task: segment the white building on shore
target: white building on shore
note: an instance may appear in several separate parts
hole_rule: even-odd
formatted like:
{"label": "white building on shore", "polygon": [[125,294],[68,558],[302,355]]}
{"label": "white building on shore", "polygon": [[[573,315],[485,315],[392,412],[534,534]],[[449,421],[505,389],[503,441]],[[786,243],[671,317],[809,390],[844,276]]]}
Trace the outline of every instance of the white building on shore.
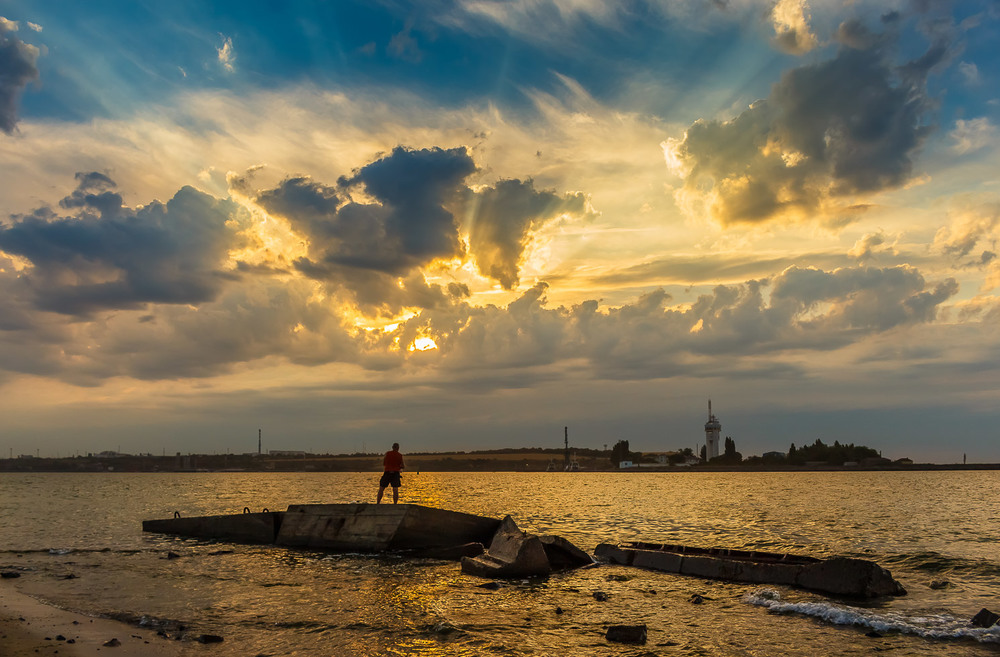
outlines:
{"label": "white building on shore", "polygon": [[705,447],[706,461],[719,456],[720,435],[721,431],[721,424],[712,412],[711,401],[709,398],[708,403],[709,418],[705,425],[706,438]]}

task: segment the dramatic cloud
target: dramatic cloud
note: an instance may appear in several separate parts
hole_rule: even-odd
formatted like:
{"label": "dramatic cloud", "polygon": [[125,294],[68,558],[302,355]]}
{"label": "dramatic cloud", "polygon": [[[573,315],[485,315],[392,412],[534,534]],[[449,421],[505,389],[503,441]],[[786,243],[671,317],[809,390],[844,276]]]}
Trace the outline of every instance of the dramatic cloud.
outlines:
{"label": "dramatic cloud", "polygon": [[[652,291],[632,303],[601,311],[596,301],[551,309],[545,307],[546,284],[536,285],[505,309],[489,306],[481,308],[463,307],[448,330],[444,314],[434,314],[434,326],[446,336],[440,339],[442,365],[452,370],[506,366],[535,367],[582,358],[602,377],[644,379],[690,374],[692,359],[722,355],[735,359],[728,364],[735,368],[739,359],[803,349],[828,351],[900,326],[933,321],[939,306],[958,292],[956,281],[949,279],[930,287],[917,270],[907,267],[874,268],[860,267],[827,271],[791,267],[770,281],[750,281],[742,285],[718,286],[709,294],[702,295],[688,307],[670,307],[671,296],[662,290]],[[705,375],[720,374],[724,371],[710,370]]]}
{"label": "dramatic cloud", "polygon": [[17,23],[0,16],[0,129],[7,134],[12,134],[16,126],[18,101],[21,93],[28,83],[37,79],[39,74],[36,64],[40,49],[17,38],[12,34],[18,30]]}
{"label": "dramatic cloud", "polygon": [[[389,155],[358,169],[352,176],[340,178],[336,189],[303,177],[287,178],[277,188],[256,193],[255,200],[264,210],[286,218],[294,231],[306,237],[309,256],[298,258],[293,265],[301,272],[332,287],[349,291],[364,311],[391,316],[406,307],[431,307],[447,302],[448,294],[438,286],[428,286],[418,270],[437,260],[464,256],[456,219],[447,208],[455,203],[464,187],[463,180],[477,169],[465,148],[409,150],[399,146]],[[234,178],[230,183],[248,193],[249,180]],[[355,195],[366,200],[352,200]]]}
{"label": "dramatic cloud", "polygon": [[[912,175],[913,157],[931,130],[925,122],[929,102],[923,87],[927,71],[946,54],[934,46],[923,56],[898,68],[888,64],[881,48],[873,47],[842,47],[835,59],[787,71],[772,89],[769,98],[755,103],[738,117],[729,121],[699,120],[690,127],[682,140],[669,140],[663,144],[669,163],[687,179],[677,199],[691,212],[701,206],[722,224],[761,222],[784,217],[798,219],[812,215],[839,198],[862,195],[903,185]],[[857,28],[850,42],[859,46],[870,45]]]}
{"label": "dramatic cloud", "polygon": [[491,187],[465,194],[463,215],[469,231],[470,248],[476,260],[478,269],[482,274],[500,282],[505,289],[512,289],[519,282],[519,262],[531,233],[542,225],[563,214],[584,215],[587,211],[586,197],[580,193],[560,196],[551,191],[536,191],[532,181],[504,180]]}
{"label": "dramatic cloud", "polygon": [[[505,289],[512,289],[518,284],[520,261],[534,231],[563,215],[585,216],[589,208],[583,193],[559,195],[552,191],[537,191],[532,181],[502,180],[494,185],[474,189],[466,185],[466,179],[478,170],[466,148],[409,150],[398,146],[388,155],[357,170],[351,177],[341,177],[336,188],[302,177],[287,178],[274,189],[254,192],[247,178],[232,178],[231,183],[235,189],[252,197],[266,212],[287,218],[293,230],[307,238],[308,256],[297,260],[294,266],[307,275],[352,292],[358,304],[390,315],[405,307],[435,307],[449,304],[448,298],[468,295],[467,290],[450,291],[426,283],[418,271],[437,261],[465,258],[465,237],[479,273],[500,282]],[[351,200],[360,194],[372,202]]]}
{"label": "dramatic cloud", "polygon": [[64,208],[80,210],[76,217],[59,217],[46,207],[28,215],[14,216],[9,225],[0,228],[0,251],[25,259],[32,265],[21,273],[39,308],[64,314],[83,315],[106,309],[136,308],[151,303],[199,303],[213,299],[231,275],[221,268],[235,239],[233,229],[227,224],[239,207],[230,202],[217,200],[190,187],[181,188],[166,204],[155,201],[135,211],[122,205],[122,197],[112,190],[115,182],[102,173],[78,174],[79,187],[59,204]]}
{"label": "dramatic cloud", "polygon": [[775,44],[782,50],[794,54],[803,54],[815,48],[818,42],[809,25],[808,4],[805,0],[779,0],[774,6],[771,12],[771,18],[773,22],[776,35],[774,39]]}

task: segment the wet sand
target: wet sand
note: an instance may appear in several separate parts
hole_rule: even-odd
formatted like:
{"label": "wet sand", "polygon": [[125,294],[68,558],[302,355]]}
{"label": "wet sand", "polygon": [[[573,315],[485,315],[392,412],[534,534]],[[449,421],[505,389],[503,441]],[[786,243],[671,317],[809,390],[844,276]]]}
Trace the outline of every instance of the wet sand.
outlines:
{"label": "wet sand", "polygon": [[[126,657],[178,657],[197,654],[211,654],[211,646],[193,644],[187,641],[176,641],[156,635],[154,631],[133,627],[121,622],[88,616],[52,607],[18,591],[11,580],[2,580],[0,584],[0,656],[9,657],[57,655],[61,657],[88,657],[103,656]],[[113,639],[117,639],[118,645],[104,645]]]}

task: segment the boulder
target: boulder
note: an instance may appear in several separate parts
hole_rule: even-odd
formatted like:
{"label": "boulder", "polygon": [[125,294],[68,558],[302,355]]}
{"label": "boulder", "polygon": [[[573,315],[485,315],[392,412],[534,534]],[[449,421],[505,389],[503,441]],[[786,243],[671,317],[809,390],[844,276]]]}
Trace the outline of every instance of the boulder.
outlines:
{"label": "boulder", "polygon": [[554,535],[542,535],[538,537],[542,544],[552,570],[564,570],[592,565],[594,561],[591,556],[562,537]]}
{"label": "boulder", "polygon": [[640,625],[614,625],[609,627],[606,633],[606,640],[614,642],[632,644],[645,644],[647,640],[647,628],[645,624]]}
{"label": "boulder", "polygon": [[996,614],[985,608],[982,608],[970,621],[970,623],[975,626],[983,628],[989,628],[996,624],[1000,617]]}
{"label": "boulder", "polygon": [[905,595],[906,591],[892,576],[890,572],[872,561],[842,557],[836,557],[803,567],[794,581],[796,585],[808,589],[816,590],[836,595],[870,598]]}
{"label": "boulder", "polygon": [[219,635],[207,634],[203,634],[198,637],[198,642],[204,644],[224,642],[224,638]]}
{"label": "boulder", "polygon": [[528,534],[520,530],[509,514],[503,520],[495,533],[488,549],[484,554],[474,557],[463,557],[462,562],[462,572],[470,575],[493,578],[517,578],[549,575],[552,569],[542,542],[538,536]]}

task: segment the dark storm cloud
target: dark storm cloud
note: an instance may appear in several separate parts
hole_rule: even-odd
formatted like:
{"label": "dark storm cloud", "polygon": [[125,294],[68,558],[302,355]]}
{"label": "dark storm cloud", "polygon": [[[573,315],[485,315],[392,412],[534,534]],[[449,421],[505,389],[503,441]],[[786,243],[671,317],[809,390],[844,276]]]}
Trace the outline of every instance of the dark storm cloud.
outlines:
{"label": "dark storm cloud", "polygon": [[299,225],[308,228],[306,232],[316,235],[322,234],[325,229],[333,226],[337,210],[341,202],[335,189],[313,181],[307,177],[291,177],[281,182],[277,188],[261,192],[257,197],[256,201],[270,213],[295,218]]}
{"label": "dark storm cloud", "polygon": [[103,174],[78,174],[79,188],[60,203],[64,208],[80,210],[78,216],[58,217],[46,210],[11,218],[9,225],[0,228],[0,250],[28,259],[33,266],[24,272],[38,308],[65,314],[82,315],[109,309],[135,308],[148,303],[200,303],[214,299],[229,275],[220,270],[234,236],[226,224],[237,208],[232,202],[218,200],[189,187],[182,188],[165,204],[156,201],[135,211],[122,206],[120,195],[111,190],[115,184]]}
{"label": "dark storm cloud", "polygon": [[[357,170],[351,176],[340,178],[337,189],[302,177],[288,178],[275,188],[257,193],[256,201],[269,212],[283,216],[309,241],[309,255],[294,264],[303,274],[350,291],[362,307],[388,315],[405,306],[431,308],[446,306],[457,293],[426,285],[413,273],[437,259],[464,256],[460,227],[468,231],[472,254],[480,271],[510,289],[518,283],[519,262],[531,232],[562,214],[584,215],[588,209],[583,193],[559,195],[552,191],[537,191],[531,181],[507,180],[475,192],[464,183],[477,169],[466,148],[414,150],[398,147],[389,154]],[[362,190],[372,201],[351,200]],[[244,191],[248,181],[235,178],[233,182]]]}
{"label": "dark storm cloud", "polygon": [[[286,179],[277,188],[258,193],[256,199],[263,208],[287,218],[294,229],[309,238],[311,254],[298,265],[308,275],[320,278],[342,274],[344,267],[392,275],[402,275],[437,258],[455,257],[462,254],[455,217],[446,208],[465,187],[461,182],[476,169],[472,159],[464,148],[409,150],[398,146],[391,154],[367,165],[338,181],[339,190],[303,177]],[[351,201],[351,191],[364,191],[374,202]]]}
{"label": "dark storm cloud", "polygon": [[[438,286],[427,286],[417,270],[437,259],[464,255],[456,219],[448,209],[466,188],[462,181],[477,169],[465,148],[414,150],[398,147],[389,154],[340,179],[336,188],[302,177],[286,178],[277,188],[256,193],[256,201],[269,212],[285,217],[295,231],[307,238],[309,255],[293,262],[297,270],[332,287],[347,290],[366,312],[391,315],[406,307],[431,308],[450,303],[450,295]],[[243,190],[249,185],[246,179],[230,181]],[[351,196],[366,196],[372,200],[354,201]]]}
{"label": "dark storm cloud", "polygon": [[106,175],[98,172],[79,172],[74,176],[78,182],[78,186],[71,194],[60,201],[59,205],[66,209],[74,209],[81,208],[91,211],[95,210],[103,217],[109,218],[117,214],[121,211],[124,202],[122,196],[112,190],[116,188],[116,183]]}
{"label": "dark storm cloud", "polygon": [[9,135],[13,133],[18,119],[18,101],[21,93],[28,83],[38,78],[38,70],[36,66],[39,50],[34,46],[25,43],[13,35],[17,28],[16,24],[0,16],[0,130]]}
{"label": "dark storm cloud", "polygon": [[692,125],[674,152],[688,170],[686,190],[697,195],[714,190],[713,213],[722,223],[761,222],[778,217],[787,211],[808,212],[816,210],[825,199],[877,191],[902,185],[912,176],[914,158],[932,128],[926,123],[931,103],[924,86],[926,74],[949,54],[943,42],[934,42],[922,56],[899,67],[890,63],[883,38],[872,34],[859,23],[844,24],[839,35],[844,44],[834,59],[789,70],[772,88],[769,98],[759,101],[732,121],[700,120]]}
{"label": "dark storm cloud", "polygon": [[531,232],[561,214],[584,215],[587,210],[586,197],[581,193],[559,195],[552,191],[536,191],[531,180],[502,180],[492,187],[475,192],[469,191],[464,198],[464,206],[461,213],[468,225],[471,251],[482,274],[500,282],[505,289],[513,289],[519,281],[519,262]]}
{"label": "dark storm cloud", "polygon": [[390,155],[363,167],[351,177],[340,180],[345,185],[361,185],[389,211],[384,220],[386,235],[396,242],[400,253],[420,261],[458,255],[460,250],[455,219],[445,208],[463,187],[462,182],[477,169],[466,148],[411,150],[396,146]]}

